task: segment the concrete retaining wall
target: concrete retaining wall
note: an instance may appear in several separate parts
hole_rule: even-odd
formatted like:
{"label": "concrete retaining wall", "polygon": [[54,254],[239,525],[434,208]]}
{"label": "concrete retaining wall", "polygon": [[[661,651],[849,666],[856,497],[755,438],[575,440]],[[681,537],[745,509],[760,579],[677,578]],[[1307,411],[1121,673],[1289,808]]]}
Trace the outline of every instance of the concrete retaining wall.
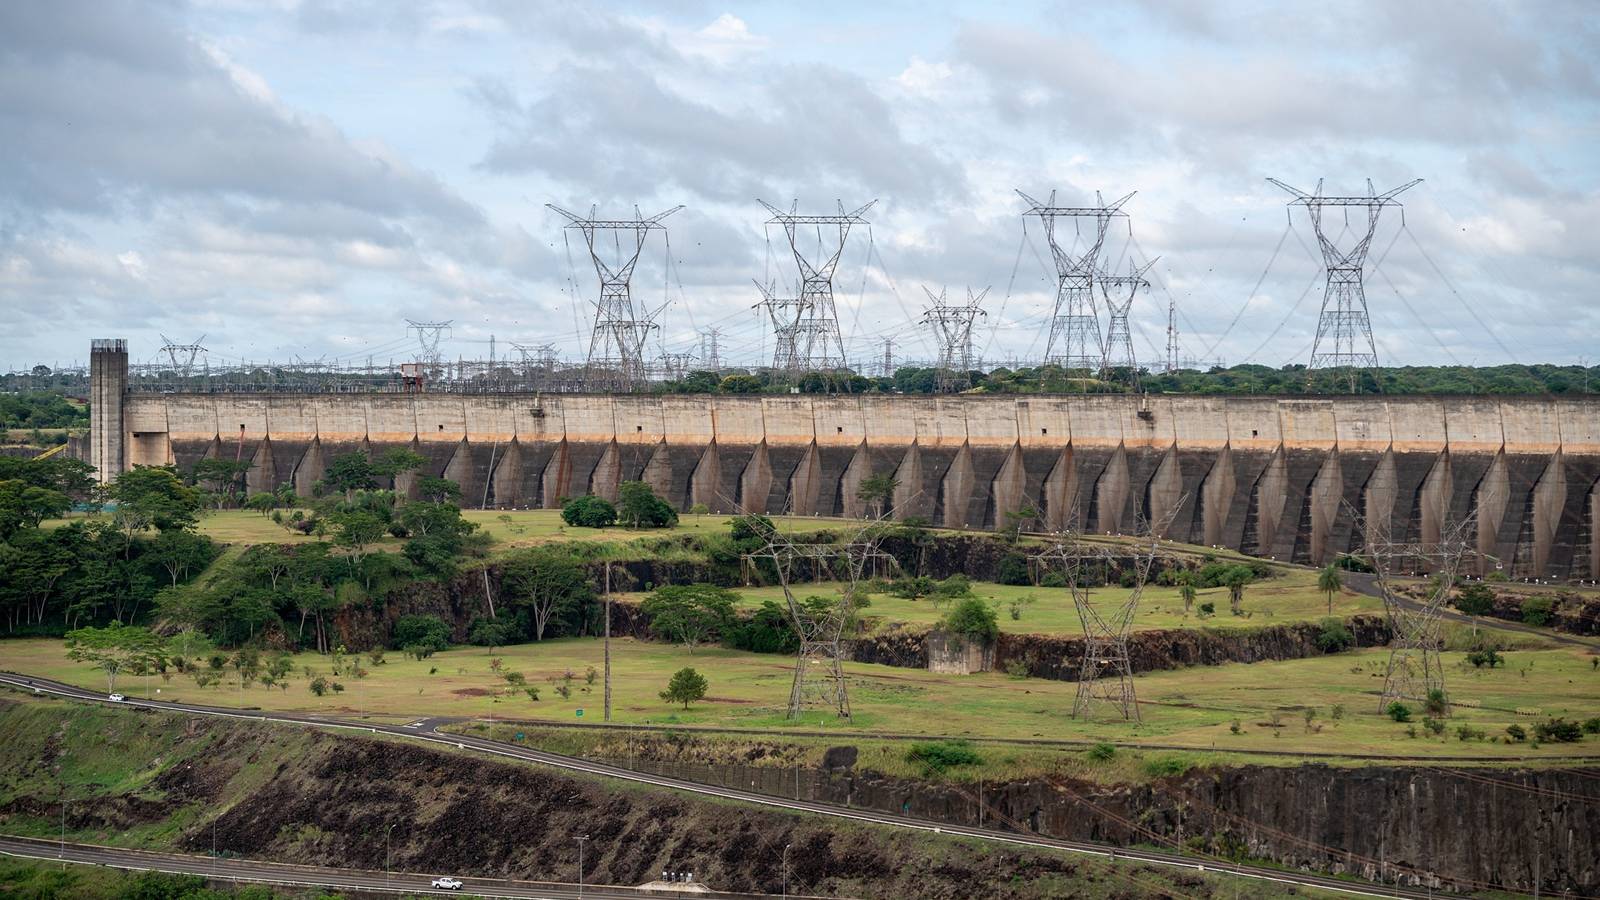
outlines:
{"label": "concrete retaining wall", "polygon": [[469,505],[508,508],[556,507],[560,498],[590,493],[613,497],[622,480],[645,479],[681,510],[700,502],[714,511],[856,516],[864,512],[855,490],[864,477],[889,471],[897,477],[894,514],[926,516],[941,526],[987,529],[1006,525],[1008,513],[1035,508],[1034,527],[1129,533],[1140,520],[1172,513],[1169,537],[1306,563],[1322,563],[1360,544],[1353,508],[1397,538],[1428,539],[1448,522],[1479,512],[1478,548],[1515,577],[1600,578],[1600,492],[1600,401],[1582,399],[1449,397],[1255,398],[1099,396],[957,397],[660,397],[577,395],[124,395],[121,438],[100,443],[127,449],[120,464],[186,464],[219,454],[253,461],[252,490],[289,482],[305,494],[337,454],[409,446],[428,458],[429,473],[458,480]]}

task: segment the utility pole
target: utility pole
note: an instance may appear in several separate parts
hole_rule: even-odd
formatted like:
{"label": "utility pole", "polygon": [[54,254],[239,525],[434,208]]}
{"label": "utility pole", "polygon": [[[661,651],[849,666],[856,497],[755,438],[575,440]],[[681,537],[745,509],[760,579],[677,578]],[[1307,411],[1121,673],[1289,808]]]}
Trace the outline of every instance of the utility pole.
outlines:
{"label": "utility pole", "polygon": [[[1129,194],[1107,205],[1096,192],[1096,205],[1092,207],[1063,207],[1055,205],[1056,191],[1042,202],[1018,190],[1018,194],[1030,205],[1024,216],[1036,216],[1042,220],[1056,270],[1057,288],[1044,362],[1093,373],[1101,366],[1104,356],[1093,288],[1098,258],[1111,218],[1126,218],[1119,208],[1134,195]],[[1071,221],[1083,247],[1080,251],[1076,243],[1064,248],[1058,238],[1058,219]]]}
{"label": "utility pole", "polygon": [[[1288,206],[1305,206],[1312,223],[1324,261],[1326,286],[1309,366],[1312,370],[1326,368],[1345,370],[1351,394],[1355,392],[1359,370],[1375,371],[1378,365],[1368,308],[1363,286],[1364,264],[1382,212],[1387,207],[1400,208],[1403,222],[1403,207],[1394,197],[1421,182],[1416,179],[1380,195],[1368,178],[1368,196],[1322,196],[1323,180],[1319,178],[1315,192],[1309,194],[1274,178],[1267,178],[1269,182],[1295,196]],[[1324,215],[1328,208],[1343,209],[1344,226],[1351,229],[1356,241],[1348,250],[1337,245],[1338,237],[1330,238],[1324,228]],[[1366,223],[1350,222],[1351,208],[1366,210]]]}
{"label": "utility pole", "polygon": [[581,900],[583,895],[584,879],[584,853],[585,843],[589,837],[586,833],[577,837],[580,853],[578,871],[578,898]]}
{"label": "utility pole", "polygon": [[611,618],[612,606],[611,583],[611,565],[607,561],[604,572],[605,607],[604,626],[604,707],[603,720],[610,723],[612,714],[611,648]]}

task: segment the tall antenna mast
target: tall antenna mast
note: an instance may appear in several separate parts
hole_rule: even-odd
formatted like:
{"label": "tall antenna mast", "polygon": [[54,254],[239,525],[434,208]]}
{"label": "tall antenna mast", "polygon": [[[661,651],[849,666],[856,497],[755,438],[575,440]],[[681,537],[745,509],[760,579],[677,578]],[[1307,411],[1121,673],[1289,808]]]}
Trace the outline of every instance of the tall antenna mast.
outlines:
{"label": "tall antenna mast", "polygon": [[[1097,191],[1095,207],[1059,207],[1055,205],[1056,192],[1052,191],[1047,200],[1042,203],[1019,190],[1018,194],[1030,205],[1024,216],[1038,216],[1043,223],[1055,266],[1058,286],[1044,358],[1044,363],[1093,372],[1101,366],[1104,356],[1093,288],[1097,260],[1111,218],[1127,216],[1119,208],[1135,194],[1129,194],[1107,205]],[[1059,218],[1072,220],[1083,246],[1080,251],[1076,242],[1065,248],[1061,245],[1057,231]],[[1085,235],[1079,221],[1088,222],[1092,233]]]}
{"label": "tall antenna mast", "polygon": [[942,393],[955,393],[970,387],[970,372],[980,364],[974,355],[972,334],[975,318],[987,315],[979,306],[988,291],[987,287],[975,294],[967,287],[965,304],[950,304],[943,288],[937,296],[925,286],[924,290],[932,304],[925,312],[922,321],[934,330],[939,344],[939,357],[936,365],[938,391]]}
{"label": "tall antenna mast", "polygon": [[[803,371],[838,371],[845,368],[844,350],[835,306],[832,282],[851,227],[857,224],[870,224],[861,216],[878,201],[872,201],[852,211],[847,211],[839,201],[837,215],[797,215],[797,199],[787,213],[764,201],[759,201],[773,215],[766,225],[782,225],[801,276],[801,286],[797,315],[794,321],[796,365]],[[806,235],[801,232],[802,227],[815,228],[816,254],[807,254],[801,247]]]}
{"label": "tall antenna mast", "polygon": [[[1288,206],[1304,206],[1309,214],[1322,254],[1327,275],[1326,286],[1310,362],[1309,369],[1341,369],[1345,371],[1350,391],[1354,394],[1359,371],[1377,369],[1377,356],[1363,284],[1364,263],[1383,209],[1392,206],[1403,209],[1402,205],[1392,198],[1423,181],[1416,179],[1379,195],[1368,178],[1368,196],[1322,197],[1323,180],[1319,178],[1315,193],[1309,194],[1274,178],[1267,178],[1269,182],[1295,196]],[[1343,249],[1324,231],[1324,213],[1330,207],[1344,209],[1344,226],[1350,227],[1350,208],[1365,208],[1366,222],[1363,230],[1358,220],[1352,231],[1356,239],[1353,246]]]}
{"label": "tall antenna mast", "polygon": [[[634,220],[604,220],[595,217],[596,208],[592,207],[588,217],[579,216],[548,203],[547,208],[570,220],[566,228],[583,234],[600,282],[600,292],[586,365],[591,388],[627,391],[642,385],[646,379],[644,346],[659,309],[647,314],[634,307],[629,283],[650,231],[666,231],[660,221],[685,207],[679,205],[646,219],[636,206]],[[595,238],[609,232],[615,237],[612,263],[607,262]],[[632,233],[631,243],[623,244],[624,233]]]}

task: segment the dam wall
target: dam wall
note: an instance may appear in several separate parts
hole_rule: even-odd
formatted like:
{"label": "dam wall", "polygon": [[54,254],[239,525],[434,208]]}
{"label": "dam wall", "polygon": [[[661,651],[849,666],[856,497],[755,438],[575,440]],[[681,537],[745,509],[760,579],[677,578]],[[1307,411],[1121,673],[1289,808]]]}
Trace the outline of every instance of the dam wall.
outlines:
{"label": "dam wall", "polygon": [[[408,446],[428,460],[422,473],[456,480],[470,508],[548,508],[587,492],[613,498],[622,481],[644,480],[681,511],[702,503],[711,511],[855,517],[868,512],[856,493],[864,478],[889,472],[897,481],[891,513],[951,527],[994,529],[1025,508],[1038,511],[1029,527],[1131,534],[1140,520],[1170,520],[1168,538],[1296,562],[1321,564],[1359,546],[1358,521],[1397,540],[1426,540],[1475,511],[1480,570],[1502,569],[1515,578],[1600,579],[1600,399],[1539,397],[1378,397],[1302,398],[1104,395],[1000,396],[687,396],[483,394],[129,394],[122,395],[121,434],[93,436],[105,469],[143,464],[190,465],[207,456],[251,461],[246,484],[253,493],[288,483],[307,496],[336,455]],[[414,491],[413,474],[394,487]]]}

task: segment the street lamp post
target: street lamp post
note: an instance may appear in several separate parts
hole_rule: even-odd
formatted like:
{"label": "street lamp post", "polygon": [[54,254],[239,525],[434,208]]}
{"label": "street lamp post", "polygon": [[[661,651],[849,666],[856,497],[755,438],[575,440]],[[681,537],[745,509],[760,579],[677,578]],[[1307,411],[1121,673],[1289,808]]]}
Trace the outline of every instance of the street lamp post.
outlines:
{"label": "street lamp post", "polygon": [[792,844],[786,844],[782,852],[781,876],[782,882],[782,897],[786,900],[787,896],[788,862],[789,852]]}
{"label": "street lamp post", "polygon": [[583,897],[584,875],[584,853],[585,843],[588,839],[589,835],[585,834],[577,837],[580,853],[579,857],[578,876],[578,895],[579,900]]}
{"label": "street lamp post", "polygon": [[390,834],[397,823],[392,823],[386,827],[385,834],[385,857],[386,887],[390,884],[391,877],[390,860]]}

